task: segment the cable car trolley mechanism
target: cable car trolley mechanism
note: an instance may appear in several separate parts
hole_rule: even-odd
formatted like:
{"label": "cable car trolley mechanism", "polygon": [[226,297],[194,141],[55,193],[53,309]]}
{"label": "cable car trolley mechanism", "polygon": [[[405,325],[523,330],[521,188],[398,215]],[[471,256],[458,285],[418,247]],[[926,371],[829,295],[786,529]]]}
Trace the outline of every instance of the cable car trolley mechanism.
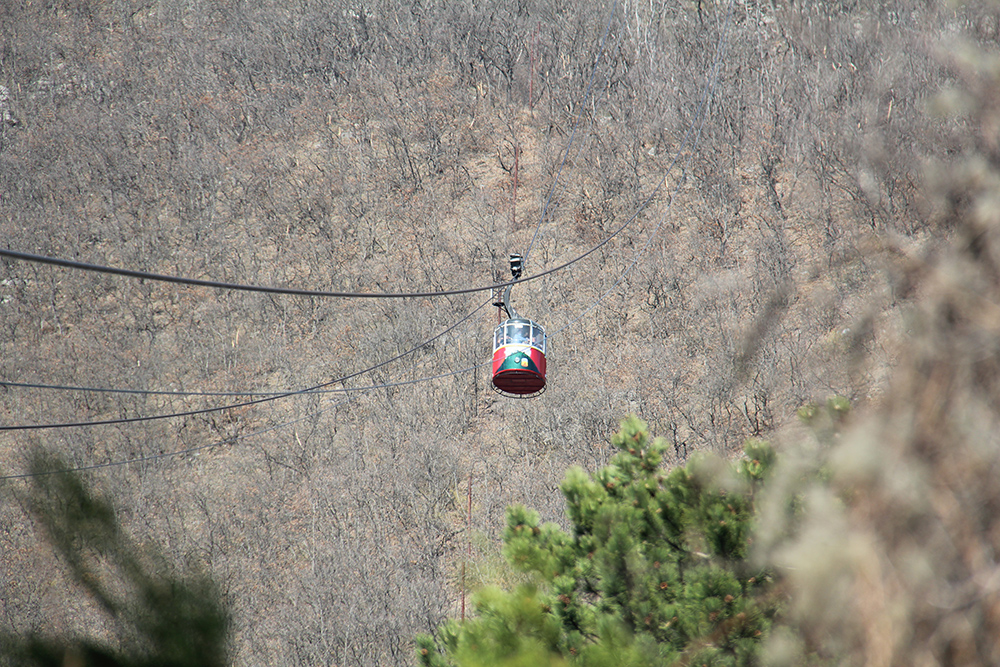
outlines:
{"label": "cable car trolley mechanism", "polygon": [[[514,398],[529,398],[542,394],[546,385],[546,336],[542,326],[518,314],[510,304],[510,293],[513,285],[508,285],[504,292],[502,301],[494,304],[504,309],[508,318],[497,326],[494,333],[493,354],[493,388],[499,394]],[[522,257],[518,254],[510,254],[511,272],[515,280],[521,277]]]}

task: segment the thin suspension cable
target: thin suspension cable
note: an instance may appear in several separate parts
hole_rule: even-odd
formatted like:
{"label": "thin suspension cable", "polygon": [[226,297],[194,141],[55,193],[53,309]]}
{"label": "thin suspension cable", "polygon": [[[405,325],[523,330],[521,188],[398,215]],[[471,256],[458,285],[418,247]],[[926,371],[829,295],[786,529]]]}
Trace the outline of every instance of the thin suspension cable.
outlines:
{"label": "thin suspension cable", "polygon": [[355,397],[350,397],[331,406],[324,408],[318,412],[284,423],[267,427],[244,435],[237,435],[215,442],[174,451],[122,460],[33,473],[24,473],[0,476],[0,481],[6,480],[25,479],[56,474],[86,471],[154,461],[197,452],[231,444],[304,421],[330,410],[353,401]]}
{"label": "thin suspension cable", "polygon": [[0,432],[65,428],[133,423],[199,415],[256,405],[288,397],[310,393],[337,383],[341,383],[358,376],[374,371],[422,348],[453,330],[491,302],[491,299],[484,302],[464,317],[452,325],[430,338],[404,352],[373,366],[327,382],[311,387],[229,405],[164,414],[102,420],[39,424],[0,426]]}
{"label": "thin suspension cable", "polygon": [[484,286],[427,292],[368,292],[328,291],[234,283],[161,274],[121,268],[41,255],[8,249],[0,248],[0,257],[86,271],[161,282],[239,291],[297,296],[332,298],[424,298],[460,295],[497,289],[513,283],[513,281]]}
{"label": "thin suspension cable", "polygon": [[[330,389],[316,389],[299,391],[290,389],[274,391],[226,391],[210,392],[126,389],[122,388],[92,387],[11,382],[0,380],[0,386],[36,389],[96,393],[107,393],[133,395],[171,396],[180,398],[193,397],[234,397],[238,396],[257,397],[267,397],[339,394],[346,394],[354,392],[365,391],[395,386],[399,384],[409,384],[417,381],[409,381],[393,384],[378,384]],[[443,375],[422,377],[422,380],[431,380],[443,377]],[[470,366],[459,372],[471,371],[479,366]]]}
{"label": "thin suspension cable", "polygon": [[[164,459],[236,443],[246,439],[317,417],[323,413],[354,401],[358,396],[350,396],[334,404],[320,409],[297,419],[268,427],[243,435],[237,435],[216,442],[175,451],[128,459],[35,473],[25,473],[0,476],[0,481],[7,480],[22,479],[68,472],[77,472],[147,462]],[[397,387],[461,374],[473,370],[491,365],[492,361],[444,373],[433,376],[366,387],[352,388],[346,391],[362,393],[377,389]]]}
{"label": "thin suspension cable", "polygon": [[321,291],[239,284],[164,275],[67,260],[0,248],[0,257],[45,264],[88,271],[155,281],[232,290],[300,296],[354,298],[426,298],[461,295],[485,291],[493,291],[513,285],[529,282],[558,272],[584,259],[605,245],[605,241],[564,263],[532,275],[513,280],[478,287],[430,292],[389,293],[385,292],[339,292]]}
{"label": "thin suspension cable", "polygon": [[570,137],[565,148],[555,177],[549,191],[541,212],[540,218],[530,242],[523,256],[523,262],[526,267],[528,258],[538,236],[540,229],[548,214],[548,210],[576,135],[581,117],[586,113],[586,109],[592,90],[598,67],[604,55],[604,48],[611,24],[618,6],[618,0],[616,0],[612,7],[599,45],[598,54],[589,79],[583,102],[580,107],[580,111],[575,120]]}
{"label": "thin suspension cable", "polygon": [[[96,393],[106,393],[136,395],[187,397],[223,397],[246,396],[273,396],[291,391],[287,390],[266,392],[256,391],[218,391],[214,392],[202,391],[160,390],[146,390],[110,387],[97,387],[73,385],[63,385],[40,383],[17,382],[0,379],[0,386],[5,387]],[[317,390],[312,393],[331,393],[344,392],[343,388],[330,390]]]}
{"label": "thin suspension cable", "polygon": [[517,279],[481,287],[435,292],[397,293],[368,293],[324,292],[224,283],[153,274],[65,260],[8,250],[0,248],[0,255],[18,259],[65,267],[144,279],[225,289],[322,297],[367,298],[420,298],[458,295],[503,288],[536,280],[561,271],[588,257],[609,243],[634,220],[634,216],[610,235],[593,247],[563,263],[538,273]]}
{"label": "thin suspension cable", "polygon": [[[234,397],[238,396],[251,397],[287,395],[296,395],[295,390],[289,389],[270,391],[193,391],[171,390],[147,390],[107,387],[94,387],[71,385],[61,385],[38,383],[28,383],[0,380],[0,387],[7,387],[89,393],[106,393],[132,395],[161,396],[177,397],[181,398],[190,397]],[[327,389],[317,389],[307,394],[334,394],[380,388],[384,385],[369,385],[359,387]]]}

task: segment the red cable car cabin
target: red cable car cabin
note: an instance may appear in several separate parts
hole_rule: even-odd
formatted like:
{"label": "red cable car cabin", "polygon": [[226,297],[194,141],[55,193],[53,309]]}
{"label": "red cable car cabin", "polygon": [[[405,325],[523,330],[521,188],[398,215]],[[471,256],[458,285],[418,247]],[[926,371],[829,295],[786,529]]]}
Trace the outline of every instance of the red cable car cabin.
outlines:
{"label": "red cable car cabin", "polygon": [[540,394],[544,390],[546,383],[546,338],[544,330],[540,325],[526,318],[515,316],[497,325],[494,336],[493,369],[493,387],[499,394],[519,398],[526,398]]}

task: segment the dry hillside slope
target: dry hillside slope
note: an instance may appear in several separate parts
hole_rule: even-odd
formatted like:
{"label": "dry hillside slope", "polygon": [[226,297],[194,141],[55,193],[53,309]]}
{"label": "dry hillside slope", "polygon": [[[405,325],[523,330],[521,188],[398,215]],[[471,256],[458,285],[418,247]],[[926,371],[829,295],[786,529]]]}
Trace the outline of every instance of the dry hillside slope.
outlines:
{"label": "dry hillside slope", "polygon": [[[9,92],[0,129],[0,245],[14,250],[152,272],[248,284],[348,291],[427,291],[485,285],[506,277],[508,252],[527,252],[527,275],[565,263],[624,230],[579,263],[514,289],[516,308],[552,331],[547,392],[528,402],[493,395],[486,363],[497,314],[488,292],[442,298],[349,300],[285,296],[181,286],[0,259],[0,381],[139,390],[236,393],[206,397],[0,387],[0,425],[53,424],[195,411],[322,384],[358,392],[305,394],[232,409],[145,422],[0,432],[0,474],[19,475],[31,447],[48,446],[81,467],[181,453],[87,473],[114,495],[133,535],[202,564],[221,582],[235,616],[232,656],[237,664],[405,664],[415,631],[429,631],[459,603],[455,570],[466,545],[464,497],[470,478],[478,550],[495,549],[505,506],[523,501],[559,521],[562,504],[555,486],[569,464],[596,468],[609,458],[608,434],[632,411],[672,442],[675,463],[697,451],[736,452],[747,435],[767,435],[807,400],[840,393],[861,404],[880,393],[909,294],[896,292],[880,237],[924,248],[936,244],[920,212],[920,159],[955,148],[957,127],[926,114],[926,100],[950,79],[932,53],[944,30],[989,40],[975,7],[955,12],[907,0],[876,4],[810,2],[784,6],[728,0],[692,3],[490,2],[207,1],[62,1],[0,4],[0,82]],[[15,630],[87,628],[97,612],[70,592],[12,494],[0,499],[0,621]]]}

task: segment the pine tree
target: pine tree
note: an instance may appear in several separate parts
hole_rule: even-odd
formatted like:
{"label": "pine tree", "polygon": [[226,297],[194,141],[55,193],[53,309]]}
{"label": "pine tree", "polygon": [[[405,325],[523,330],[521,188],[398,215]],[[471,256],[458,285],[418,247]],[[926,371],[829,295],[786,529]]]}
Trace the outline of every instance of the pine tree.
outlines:
{"label": "pine tree", "polygon": [[67,468],[63,461],[39,453],[32,462],[32,486],[24,499],[68,569],[72,578],[112,623],[116,635],[103,640],[83,635],[70,637],[34,634],[21,638],[0,631],[0,664],[49,666],[76,665],[96,665],[120,667],[221,667],[227,663],[228,614],[211,579],[197,571],[179,570],[153,551],[136,544],[121,527],[110,499],[92,491],[78,473],[58,472]]}
{"label": "pine tree", "polygon": [[568,471],[562,486],[572,530],[568,533],[553,523],[541,524],[538,514],[521,506],[509,507],[504,552],[511,567],[531,575],[533,580],[510,591],[487,587],[473,598],[477,616],[463,623],[451,620],[440,628],[436,637],[422,636],[417,640],[419,662],[428,667],[488,665],[729,665],[752,665],[777,608],[768,573],[753,568],[747,559],[754,514],[753,499],[775,460],[771,447],[757,440],[747,443],[746,458],[734,465],[709,457],[698,457],[667,474],[661,466],[665,441],[649,439],[646,424],[631,416],[611,441],[620,451],[604,469],[590,476],[577,467]]}

